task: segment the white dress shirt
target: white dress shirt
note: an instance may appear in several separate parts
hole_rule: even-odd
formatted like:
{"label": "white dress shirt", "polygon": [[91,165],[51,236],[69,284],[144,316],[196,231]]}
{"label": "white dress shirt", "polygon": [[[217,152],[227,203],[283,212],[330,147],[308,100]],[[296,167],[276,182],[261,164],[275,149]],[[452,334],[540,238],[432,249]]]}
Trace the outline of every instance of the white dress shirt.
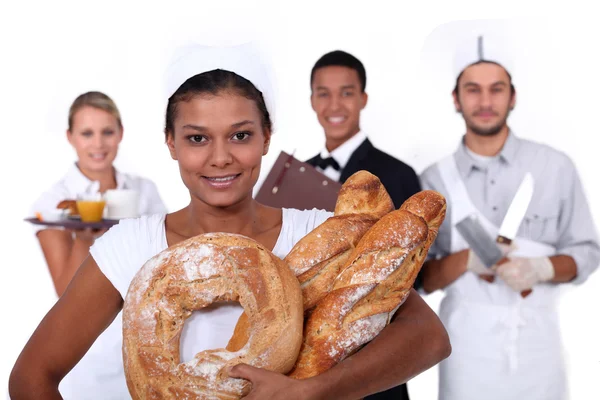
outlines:
{"label": "white dress shirt", "polygon": [[332,180],[339,181],[343,169],[344,169],[352,155],[356,150],[367,138],[366,134],[360,130],[359,132],[335,149],[330,152],[324,147],[320,154],[322,158],[332,157],[340,166],[340,170],[339,171],[330,166],[329,166],[324,170],[319,167],[316,168]]}

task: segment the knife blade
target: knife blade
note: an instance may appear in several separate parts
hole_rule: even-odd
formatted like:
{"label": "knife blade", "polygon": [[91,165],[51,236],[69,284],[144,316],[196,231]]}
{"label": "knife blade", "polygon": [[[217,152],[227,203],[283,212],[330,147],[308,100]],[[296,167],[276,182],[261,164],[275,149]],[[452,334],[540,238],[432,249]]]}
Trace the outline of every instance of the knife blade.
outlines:
{"label": "knife blade", "polygon": [[[472,250],[482,262],[485,266],[489,268],[495,265],[499,265],[509,260],[504,254],[490,235],[484,229],[479,222],[476,215],[472,215],[465,218],[456,224],[456,228]],[[493,282],[494,276],[480,276],[489,283]],[[531,294],[532,289],[521,292],[521,296],[524,298]]]}
{"label": "knife blade", "polygon": [[510,245],[516,236],[524,216],[529,206],[534,190],[534,180],[532,174],[527,172],[524,177],[523,181],[521,182],[504,218],[499,231],[498,236],[496,239],[498,243],[502,243]]}
{"label": "knife blade", "polygon": [[[516,193],[502,222],[496,241],[499,243],[510,245],[516,236],[524,216],[528,208],[532,198],[534,190],[534,180],[531,173],[527,172]],[[521,296],[524,298],[531,294],[533,290],[529,289],[521,292]]]}
{"label": "knife blade", "polygon": [[456,228],[469,246],[486,267],[490,268],[498,263],[504,256],[504,255],[494,240],[485,230],[480,223],[476,215],[470,215],[456,224]]}

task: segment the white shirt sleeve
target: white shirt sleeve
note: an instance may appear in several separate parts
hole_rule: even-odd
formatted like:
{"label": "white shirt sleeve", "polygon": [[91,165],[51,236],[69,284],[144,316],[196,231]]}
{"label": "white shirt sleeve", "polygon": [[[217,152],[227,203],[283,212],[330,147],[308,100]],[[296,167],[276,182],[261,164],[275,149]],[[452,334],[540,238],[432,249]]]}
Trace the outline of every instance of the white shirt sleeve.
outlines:
{"label": "white shirt sleeve", "polygon": [[312,209],[307,222],[307,229],[308,229],[306,233],[308,233],[320,225],[326,220],[334,215],[333,213],[325,210],[317,209]]}
{"label": "white shirt sleeve", "polygon": [[[62,184],[56,184],[41,195],[33,204],[30,209],[30,213],[29,217],[34,217],[39,212],[54,210],[59,203],[64,200],[70,198],[67,190]],[[48,228],[62,230],[63,228],[54,226],[50,227],[42,225],[35,225],[31,224],[34,234],[36,234],[40,231]]]}
{"label": "white shirt sleeve", "polygon": [[294,245],[305,236],[330,217],[333,216],[333,213],[323,210],[313,208],[312,210],[300,211],[296,216],[294,223],[294,227],[293,234],[294,232],[293,245]]}
{"label": "white shirt sleeve", "polygon": [[283,208],[282,213],[283,220],[280,234],[276,245],[272,252],[277,256],[284,259],[298,241],[332,215],[333,214],[323,210],[314,209],[310,210],[303,210]]}
{"label": "white shirt sleeve", "polygon": [[135,275],[145,262],[166,248],[166,241],[164,229],[164,215],[155,215],[132,219],[125,219],[98,238],[90,249],[90,253],[101,271],[120,293],[123,299],[125,299],[129,286]]}

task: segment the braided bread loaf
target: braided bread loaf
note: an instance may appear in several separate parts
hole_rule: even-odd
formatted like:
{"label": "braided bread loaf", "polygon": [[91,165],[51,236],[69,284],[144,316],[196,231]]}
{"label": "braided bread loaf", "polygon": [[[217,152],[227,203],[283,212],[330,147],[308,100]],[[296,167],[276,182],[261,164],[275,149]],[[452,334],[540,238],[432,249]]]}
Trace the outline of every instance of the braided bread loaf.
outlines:
{"label": "braided bread loaf", "polygon": [[353,353],[376,336],[390,321],[393,315],[406,299],[430,247],[445,216],[446,205],[444,197],[433,191],[422,191],[409,198],[400,209],[384,216],[364,235],[335,279],[332,291],[319,301],[306,322],[302,348],[294,369],[289,376],[299,379],[305,379],[322,373]]}
{"label": "braided bread loaf", "polygon": [[[252,239],[239,235],[216,233],[197,236],[170,247],[148,261],[137,274],[130,286],[123,309],[123,355],[128,388],[133,399],[185,398],[190,399],[238,399],[249,390],[249,381],[228,378],[225,367],[243,363],[283,373],[293,368],[301,343],[303,315],[301,293],[298,282],[287,266],[269,251]],[[190,362],[180,363],[179,343],[184,322],[193,312],[217,301],[240,301],[248,317],[243,346],[235,352],[219,349],[200,352]]]}

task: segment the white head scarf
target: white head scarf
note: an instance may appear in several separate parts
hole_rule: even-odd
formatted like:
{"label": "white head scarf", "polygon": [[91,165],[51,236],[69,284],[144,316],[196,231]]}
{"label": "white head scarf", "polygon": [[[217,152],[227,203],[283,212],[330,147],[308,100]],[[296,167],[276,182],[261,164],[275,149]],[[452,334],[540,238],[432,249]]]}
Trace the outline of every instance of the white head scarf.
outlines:
{"label": "white head scarf", "polygon": [[514,67],[510,53],[505,40],[498,36],[490,34],[485,34],[477,36],[471,36],[460,45],[454,56],[454,72],[455,78],[458,78],[463,71],[472,64],[482,61],[493,62],[500,65],[513,77]]}
{"label": "white head scarf", "polygon": [[167,70],[166,85],[166,95],[169,99],[187,79],[199,74],[217,69],[230,71],[250,81],[263,95],[267,109],[273,118],[275,111],[275,94],[273,82],[271,78],[272,75],[269,64],[265,62],[265,56],[253,42],[234,46],[221,46],[217,47],[196,45],[189,46],[179,49],[174,61]]}

